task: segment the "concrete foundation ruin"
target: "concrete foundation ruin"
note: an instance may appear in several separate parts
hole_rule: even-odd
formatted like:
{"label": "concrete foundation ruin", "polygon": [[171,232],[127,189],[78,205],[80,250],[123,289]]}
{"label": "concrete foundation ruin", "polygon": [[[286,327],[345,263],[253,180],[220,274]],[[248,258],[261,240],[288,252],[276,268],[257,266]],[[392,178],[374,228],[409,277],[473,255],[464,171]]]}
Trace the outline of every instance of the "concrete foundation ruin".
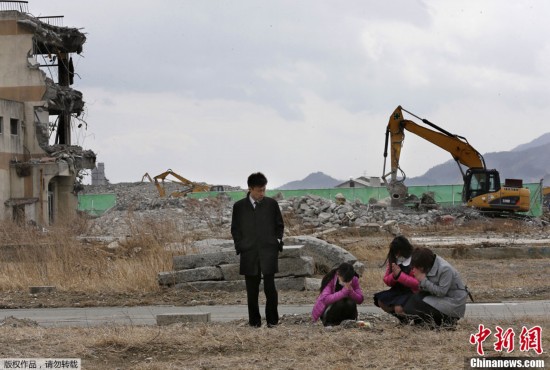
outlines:
{"label": "concrete foundation ruin", "polygon": [[[239,274],[240,258],[235,252],[232,240],[214,239],[207,239],[194,243],[189,250],[185,250],[185,254],[173,257],[173,270],[159,273],[157,278],[159,285],[179,289],[190,289],[204,291],[245,291],[245,277]],[[344,262],[352,264],[359,275],[363,274],[365,267],[357,258],[344,249],[340,247],[310,236],[285,237],[285,243],[289,243],[280,254],[278,262],[279,272],[275,274],[276,287],[281,290],[318,290],[321,282],[320,278],[314,278],[316,272],[323,274]]]}
{"label": "concrete foundation ruin", "polygon": [[71,142],[71,132],[81,128],[85,123],[81,117],[84,106],[81,93],[71,87],[75,74],[72,55],[81,53],[86,37],[79,29],[59,26],[63,17],[36,17],[29,15],[26,1],[0,1],[0,203],[0,220],[12,220],[23,223],[30,222],[44,227],[62,218],[76,214],[79,177],[80,171],[95,168],[96,155],[90,150],[84,150]]}

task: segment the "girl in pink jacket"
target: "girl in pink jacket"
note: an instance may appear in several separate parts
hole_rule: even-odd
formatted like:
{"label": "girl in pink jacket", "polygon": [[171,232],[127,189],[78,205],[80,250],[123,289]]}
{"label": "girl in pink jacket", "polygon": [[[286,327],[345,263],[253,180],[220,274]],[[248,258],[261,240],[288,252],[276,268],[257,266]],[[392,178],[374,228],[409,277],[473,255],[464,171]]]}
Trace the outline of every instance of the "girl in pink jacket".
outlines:
{"label": "girl in pink jacket", "polygon": [[411,295],[419,291],[419,283],[412,273],[411,262],[411,256],[413,247],[406,237],[402,236],[397,236],[392,240],[386,260],[383,264],[387,264],[385,275],[383,281],[391,289],[379,292],[374,295],[374,304],[379,307],[402,320],[404,314],[403,307]]}
{"label": "girl in pink jacket", "polygon": [[357,304],[361,304],[364,298],[359,283],[359,277],[350,263],[343,263],[325,275],[322,280],[320,293],[314,305],[312,312],[312,320],[317,321],[320,317],[324,326],[328,326],[339,325],[342,321],[347,319],[356,320],[358,315]]}

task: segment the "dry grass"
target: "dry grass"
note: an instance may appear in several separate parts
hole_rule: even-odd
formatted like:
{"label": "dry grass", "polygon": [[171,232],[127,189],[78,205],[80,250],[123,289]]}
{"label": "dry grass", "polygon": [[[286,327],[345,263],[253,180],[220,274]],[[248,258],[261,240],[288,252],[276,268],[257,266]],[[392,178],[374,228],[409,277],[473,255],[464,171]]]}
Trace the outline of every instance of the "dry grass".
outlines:
{"label": "dry grass", "polygon": [[45,232],[32,227],[21,227],[7,222],[0,224],[0,283],[0,290],[19,290],[26,289],[30,286],[51,285],[56,286],[58,290],[99,291],[155,291],[159,289],[156,279],[158,272],[171,270],[173,253],[165,250],[163,245],[171,241],[189,243],[191,238],[177,234],[169,222],[145,220],[136,221],[130,214],[127,221],[130,226],[132,237],[122,242],[115,248],[108,248],[103,245],[82,243],[77,236],[84,226],[85,220],[77,219],[70,224],[55,225]]}
{"label": "dry grass", "polygon": [[[293,369],[462,369],[465,358],[476,356],[475,346],[469,343],[470,334],[476,333],[479,322],[464,320],[460,322],[456,331],[435,331],[417,327],[401,326],[388,316],[374,316],[360,318],[372,322],[372,329],[323,328],[320,324],[311,324],[306,318],[284,317],[280,326],[274,329],[263,328],[257,329],[250,328],[242,322],[198,324],[175,324],[167,327],[111,326],[81,328],[0,327],[0,357],[81,357],[83,369]],[[535,321],[519,318],[512,322],[486,321],[482,323],[494,332],[496,324],[505,329],[512,327],[519,337],[522,325],[530,328],[536,325],[547,327],[550,320]],[[487,356],[497,356],[502,354],[493,349],[495,337],[486,340],[484,347]],[[516,336],[516,350],[507,356],[536,356],[533,350],[527,353],[520,352]],[[547,332],[543,330],[542,348],[550,338]]]}

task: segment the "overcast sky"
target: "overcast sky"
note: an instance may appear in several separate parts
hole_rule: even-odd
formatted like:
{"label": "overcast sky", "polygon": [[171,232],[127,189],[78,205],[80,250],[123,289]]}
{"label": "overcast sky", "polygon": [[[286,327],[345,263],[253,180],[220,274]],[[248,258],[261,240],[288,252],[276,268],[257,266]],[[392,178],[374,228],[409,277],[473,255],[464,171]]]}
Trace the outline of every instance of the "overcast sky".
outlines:
{"label": "overcast sky", "polygon": [[[87,0],[29,0],[29,12],[36,16],[64,15],[64,26],[81,28],[88,38],[81,57],[75,55],[76,82],[74,87],[83,92],[87,107],[84,118],[89,128],[74,132],[72,142],[97,152],[97,162],[105,162],[106,174],[111,183],[140,181],[146,171],[153,177],[169,168],[193,181],[245,186],[248,174],[260,170],[268,176],[270,189],[319,171],[339,179],[382,175],[384,138],[388,118],[398,105],[454,133],[464,136],[481,153],[510,150],[549,131],[550,69],[550,2],[543,0],[532,1],[436,0],[287,1]],[[450,154],[411,134],[407,135],[400,162],[408,177],[420,176],[430,168],[450,159]]]}

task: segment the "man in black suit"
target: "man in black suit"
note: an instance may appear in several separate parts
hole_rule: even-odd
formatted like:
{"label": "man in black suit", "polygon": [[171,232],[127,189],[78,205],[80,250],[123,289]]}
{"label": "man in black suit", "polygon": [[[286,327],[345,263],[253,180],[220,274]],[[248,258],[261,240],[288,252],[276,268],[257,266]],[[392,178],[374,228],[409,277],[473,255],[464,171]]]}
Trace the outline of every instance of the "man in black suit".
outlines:
{"label": "man in black suit", "polygon": [[240,255],[240,274],[245,276],[249,319],[249,325],[255,327],[261,327],[261,319],[258,302],[260,281],[263,274],[266,303],[265,313],[268,328],[277,325],[279,320],[278,309],[278,296],[273,275],[278,272],[278,254],[283,250],[283,240],[284,224],[281,212],[277,201],[265,196],[267,179],[262,173],[258,172],[250,175],[247,180],[248,192],[246,197],[236,202],[233,207],[231,231],[237,255]]}

